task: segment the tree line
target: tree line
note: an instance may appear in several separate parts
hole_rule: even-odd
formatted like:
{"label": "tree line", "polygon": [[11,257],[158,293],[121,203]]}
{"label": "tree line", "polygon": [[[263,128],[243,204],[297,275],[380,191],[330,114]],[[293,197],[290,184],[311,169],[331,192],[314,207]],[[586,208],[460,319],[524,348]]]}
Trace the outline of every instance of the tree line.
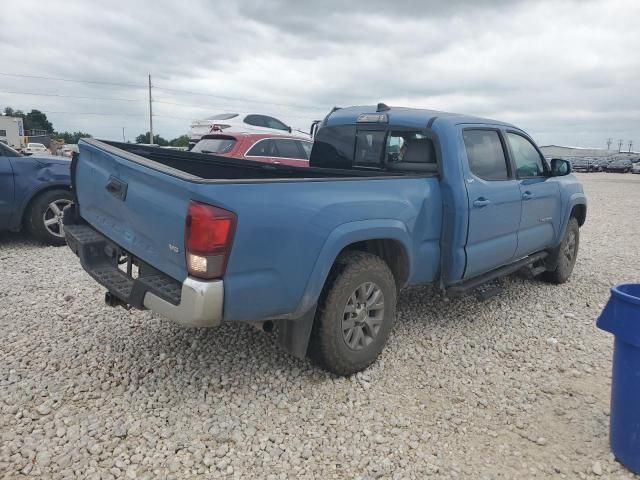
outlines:
{"label": "tree line", "polygon": [[[62,140],[67,144],[75,144],[82,138],[93,138],[90,133],[80,131],[72,132],[65,131],[61,132],[56,131],[44,112],[34,109],[27,113],[11,107],[5,107],[2,113],[7,116],[22,118],[24,130],[40,130],[44,131],[54,139]],[[188,147],[188,135],[183,135],[168,141],[159,135],[154,135],[154,142],[149,142],[149,132],[139,135],[135,138],[136,143],[153,143],[162,146]]]}

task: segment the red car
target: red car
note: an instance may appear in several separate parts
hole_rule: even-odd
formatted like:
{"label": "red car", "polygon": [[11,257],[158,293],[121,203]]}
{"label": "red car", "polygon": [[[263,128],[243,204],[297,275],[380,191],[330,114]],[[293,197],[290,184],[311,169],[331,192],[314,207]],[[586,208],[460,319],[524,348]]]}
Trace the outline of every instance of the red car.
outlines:
{"label": "red car", "polygon": [[191,151],[197,153],[213,154],[274,164],[280,164],[299,167],[308,167],[311,149],[313,142],[298,137],[259,133],[226,133],[221,133],[204,135]]}

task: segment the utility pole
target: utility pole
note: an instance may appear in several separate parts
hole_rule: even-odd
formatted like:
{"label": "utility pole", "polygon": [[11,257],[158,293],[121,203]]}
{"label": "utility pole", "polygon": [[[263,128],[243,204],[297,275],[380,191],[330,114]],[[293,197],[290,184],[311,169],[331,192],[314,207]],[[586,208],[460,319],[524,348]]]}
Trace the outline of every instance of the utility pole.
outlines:
{"label": "utility pole", "polygon": [[127,142],[126,141],[125,136],[125,127],[122,127],[122,133],[123,143]]}
{"label": "utility pole", "polygon": [[633,141],[629,141],[629,153],[631,153],[633,144]]}
{"label": "utility pole", "polygon": [[152,116],[153,118],[152,109],[152,91],[151,76],[149,73],[148,80],[149,102],[149,126],[150,124],[149,130],[150,134],[149,141],[150,144],[153,144],[154,135],[153,134],[153,123]]}
{"label": "utility pole", "polygon": [[607,146],[607,150],[611,149],[610,148],[610,146],[612,142],[612,138],[608,138],[606,142]]}
{"label": "utility pole", "polygon": [[621,152],[622,144],[623,144],[623,140],[621,139],[619,139],[618,145],[619,147],[618,152]]}

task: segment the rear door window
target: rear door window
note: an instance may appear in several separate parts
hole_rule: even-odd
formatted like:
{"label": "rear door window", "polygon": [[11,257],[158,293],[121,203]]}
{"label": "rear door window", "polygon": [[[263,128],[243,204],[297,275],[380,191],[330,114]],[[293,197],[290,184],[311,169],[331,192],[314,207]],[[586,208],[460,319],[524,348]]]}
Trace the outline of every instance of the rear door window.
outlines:
{"label": "rear door window", "polygon": [[296,159],[301,159],[305,160],[307,159],[303,151],[298,144],[300,143],[296,140],[284,139],[276,139],[274,140],[278,154],[277,157]]}
{"label": "rear door window", "polygon": [[264,119],[264,117],[265,116],[252,114],[253,115],[247,115],[244,120],[244,122],[250,125],[262,127],[266,126]]}
{"label": "rear door window", "polygon": [[275,143],[273,139],[264,139],[259,141],[255,144],[247,151],[246,156],[276,157],[278,156],[278,154]]}
{"label": "rear door window", "polygon": [[357,132],[354,164],[359,166],[374,167],[380,168],[382,164],[383,151],[385,147],[385,141],[386,131],[365,131],[361,130]]}
{"label": "rear door window", "polygon": [[299,143],[303,150],[305,154],[305,158],[308,160],[310,157],[311,152],[313,144],[312,142],[303,141],[299,141]]}
{"label": "rear door window", "polygon": [[266,127],[279,130],[289,131],[289,127],[282,122],[272,117],[264,116],[263,118]]}
{"label": "rear door window", "polygon": [[492,181],[509,180],[509,171],[505,154],[498,132],[494,130],[471,129],[473,130],[463,130],[463,137],[468,160],[469,168],[474,175],[484,180]]}

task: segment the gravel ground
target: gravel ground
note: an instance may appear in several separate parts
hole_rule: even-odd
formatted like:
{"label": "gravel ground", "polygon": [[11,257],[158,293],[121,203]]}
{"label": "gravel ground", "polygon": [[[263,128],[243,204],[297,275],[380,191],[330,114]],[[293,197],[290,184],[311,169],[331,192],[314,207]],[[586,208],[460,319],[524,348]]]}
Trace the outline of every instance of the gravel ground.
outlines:
{"label": "gravel ground", "polygon": [[449,300],[439,298],[428,286],[407,290],[400,296],[398,320],[387,348],[373,368],[347,379],[335,377],[279,351],[273,337],[243,325],[227,325],[217,330],[185,330],[149,313],[103,307],[103,290],[83,272],[76,258],[67,248],[44,248],[18,234],[0,234],[0,474],[7,478],[213,478],[509,478],[633,478],[609,453],[608,438],[611,337],[595,328],[595,320],[608,296],[609,286],[621,281],[640,281],[638,206],[640,202],[640,176],[609,174],[581,175],[590,203],[587,223],[582,231],[580,256],[570,283],[556,287],[515,275],[502,281],[504,292],[482,303],[471,297]]}

